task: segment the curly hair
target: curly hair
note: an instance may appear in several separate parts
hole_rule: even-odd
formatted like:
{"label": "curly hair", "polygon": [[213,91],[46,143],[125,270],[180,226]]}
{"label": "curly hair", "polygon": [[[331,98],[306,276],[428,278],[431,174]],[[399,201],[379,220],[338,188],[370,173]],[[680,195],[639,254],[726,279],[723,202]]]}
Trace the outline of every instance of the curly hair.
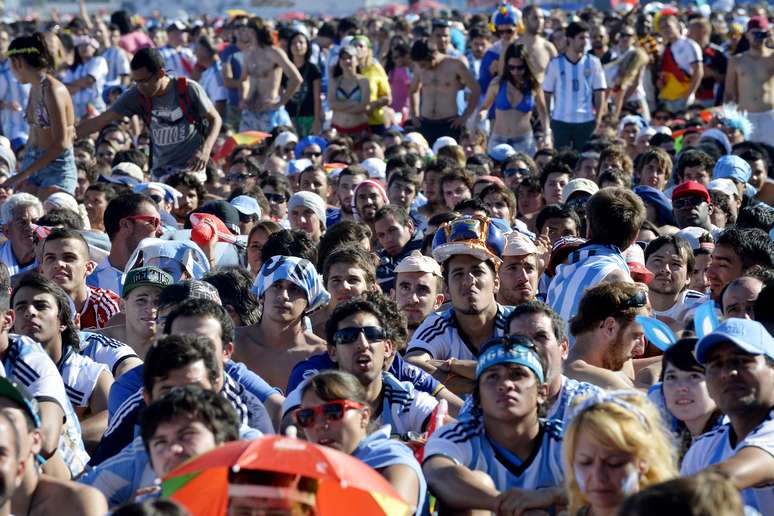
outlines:
{"label": "curly hair", "polygon": [[329,345],[333,345],[333,339],[339,324],[342,320],[357,313],[370,313],[377,319],[387,335],[387,339],[391,340],[396,350],[402,350],[406,345],[408,336],[406,320],[404,315],[400,311],[395,301],[377,292],[368,292],[360,296],[344,302],[336,306],[325,326],[326,339]]}

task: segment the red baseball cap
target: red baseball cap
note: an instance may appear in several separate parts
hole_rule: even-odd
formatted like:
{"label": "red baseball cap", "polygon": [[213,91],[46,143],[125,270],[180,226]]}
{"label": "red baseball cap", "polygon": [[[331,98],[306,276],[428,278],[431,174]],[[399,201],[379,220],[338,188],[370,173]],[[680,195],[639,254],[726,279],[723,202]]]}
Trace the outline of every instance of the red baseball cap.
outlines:
{"label": "red baseball cap", "polygon": [[672,193],[672,201],[684,197],[695,196],[702,197],[707,203],[711,203],[711,199],[707,189],[702,183],[690,180],[682,183],[675,188]]}
{"label": "red baseball cap", "polygon": [[748,21],[747,26],[747,31],[755,29],[760,30],[769,30],[769,22],[767,18],[763,16],[752,16]]}

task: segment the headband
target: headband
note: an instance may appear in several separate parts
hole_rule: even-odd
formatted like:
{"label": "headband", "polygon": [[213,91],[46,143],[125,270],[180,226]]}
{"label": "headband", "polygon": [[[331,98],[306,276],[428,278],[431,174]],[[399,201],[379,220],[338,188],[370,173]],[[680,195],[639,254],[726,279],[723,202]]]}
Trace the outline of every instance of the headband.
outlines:
{"label": "headband", "polygon": [[541,384],[544,383],[544,375],[542,365],[536,352],[532,349],[522,344],[510,345],[506,341],[499,344],[495,344],[488,348],[478,359],[475,372],[476,381],[485,370],[493,366],[501,364],[515,364],[524,366],[531,370],[535,375]]}
{"label": "headband", "polygon": [[28,47],[26,48],[20,48],[8,50],[5,55],[7,57],[11,57],[16,55],[25,54],[39,54],[40,50],[34,47]]}
{"label": "headband", "polygon": [[584,412],[597,406],[604,403],[612,403],[624,409],[634,415],[646,429],[650,430],[650,424],[642,411],[633,404],[623,399],[623,396],[646,398],[645,394],[634,390],[625,390],[623,389],[606,392],[604,391],[590,395],[571,408],[568,420],[572,420]]}

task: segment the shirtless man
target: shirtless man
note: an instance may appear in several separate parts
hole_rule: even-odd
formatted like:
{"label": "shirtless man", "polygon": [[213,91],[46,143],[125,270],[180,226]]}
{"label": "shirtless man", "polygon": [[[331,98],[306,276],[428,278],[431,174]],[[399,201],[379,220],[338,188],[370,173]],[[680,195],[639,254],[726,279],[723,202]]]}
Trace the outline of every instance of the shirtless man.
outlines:
{"label": "shirtless man", "polygon": [[5,420],[13,424],[15,431],[10,432],[18,436],[19,460],[23,465],[23,473],[11,499],[11,508],[14,514],[23,514],[32,516],[54,514],[65,516],[75,515],[100,516],[107,513],[107,504],[101,493],[94,488],[73,482],[59,479],[39,472],[36,462],[36,457],[41,445],[40,420],[32,395],[21,385],[0,377],[0,413]]}
{"label": "shirtless man", "polygon": [[564,374],[569,378],[594,384],[605,389],[631,389],[634,385],[634,370],[631,359],[637,348],[642,349],[644,345],[644,333],[642,327],[635,320],[636,315],[648,315],[647,297],[636,284],[623,282],[602,283],[586,292],[581,301],[576,316],[570,321],[570,331],[575,336],[575,341],[564,364]]}
{"label": "shirtless man", "polygon": [[[277,125],[291,125],[291,120],[284,106],[296,92],[303,81],[299,72],[282,49],[274,46],[270,28],[253,19],[240,29],[240,39],[250,41],[249,46],[244,52],[244,67],[241,77],[243,83],[242,94],[242,114],[240,131],[257,130],[270,132]],[[280,96],[281,81],[283,74],[289,79],[287,85]]]}
{"label": "shirtless man", "polygon": [[263,273],[256,280],[254,291],[259,298],[263,307],[261,319],[255,324],[237,329],[233,360],[244,364],[271,385],[285,388],[293,366],[313,354],[325,351],[325,341],[311,332],[306,332],[304,316],[329,301],[330,296],[324,288],[322,280],[310,262],[296,257],[274,256],[264,264]]}
{"label": "shirtless man", "polygon": [[414,43],[411,50],[411,59],[416,63],[414,76],[410,87],[411,99],[411,114],[414,119],[418,119],[419,131],[431,146],[439,137],[448,136],[459,139],[460,131],[477,108],[477,102],[469,102],[463,114],[458,117],[456,98],[459,91],[467,87],[470,92],[469,99],[478,99],[480,95],[479,85],[462,60],[439,53],[435,44],[427,40],[421,40]]}
{"label": "shirtless man", "polygon": [[550,60],[558,55],[557,51],[553,44],[546,39],[542,35],[544,27],[544,17],[540,8],[536,5],[529,5],[524,7],[522,14],[524,23],[525,32],[516,42],[524,44],[527,50],[527,54],[531,59],[532,70],[539,83],[541,83]]}
{"label": "shirtless man", "polygon": [[725,82],[724,103],[737,103],[741,111],[745,111],[753,126],[753,133],[748,140],[774,145],[774,52],[767,44],[771,37],[769,25],[767,18],[758,16],[750,18],[745,35],[750,44],[750,50],[730,57]]}

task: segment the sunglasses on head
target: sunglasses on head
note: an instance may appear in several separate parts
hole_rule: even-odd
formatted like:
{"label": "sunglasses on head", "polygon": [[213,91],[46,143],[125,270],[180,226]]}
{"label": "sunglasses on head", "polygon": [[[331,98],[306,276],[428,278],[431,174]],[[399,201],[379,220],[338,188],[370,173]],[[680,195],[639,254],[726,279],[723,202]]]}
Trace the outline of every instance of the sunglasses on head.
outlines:
{"label": "sunglasses on head", "polygon": [[366,326],[364,327],[354,327],[344,328],[336,331],[333,337],[333,341],[334,345],[349,344],[353,343],[357,341],[361,333],[365,336],[367,342],[371,343],[384,340],[386,339],[386,333],[383,328],[376,326]]}
{"label": "sunglasses on head", "polygon": [[636,293],[628,299],[620,306],[619,310],[622,311],[629,309],[633,309],[640,308],[647,306],[647,294],[642,290],[638,290]]}
{"label": "sunglasses on head", "polygon": [[266,193],[264,194],[268,202],[271,202],[279,204],[287,202],[287,198],[284,194],[276,193]]}
{"label": "sunglasses on head", "polygon": [[358,410],[364,408],[364,404],[348,400],[334,400],[316,406],[297,410],[295,414],[295,419],[300,428],[311,428],[320,417],[327,424],[328,423],[341,420],[344,416],[347,410]]}

